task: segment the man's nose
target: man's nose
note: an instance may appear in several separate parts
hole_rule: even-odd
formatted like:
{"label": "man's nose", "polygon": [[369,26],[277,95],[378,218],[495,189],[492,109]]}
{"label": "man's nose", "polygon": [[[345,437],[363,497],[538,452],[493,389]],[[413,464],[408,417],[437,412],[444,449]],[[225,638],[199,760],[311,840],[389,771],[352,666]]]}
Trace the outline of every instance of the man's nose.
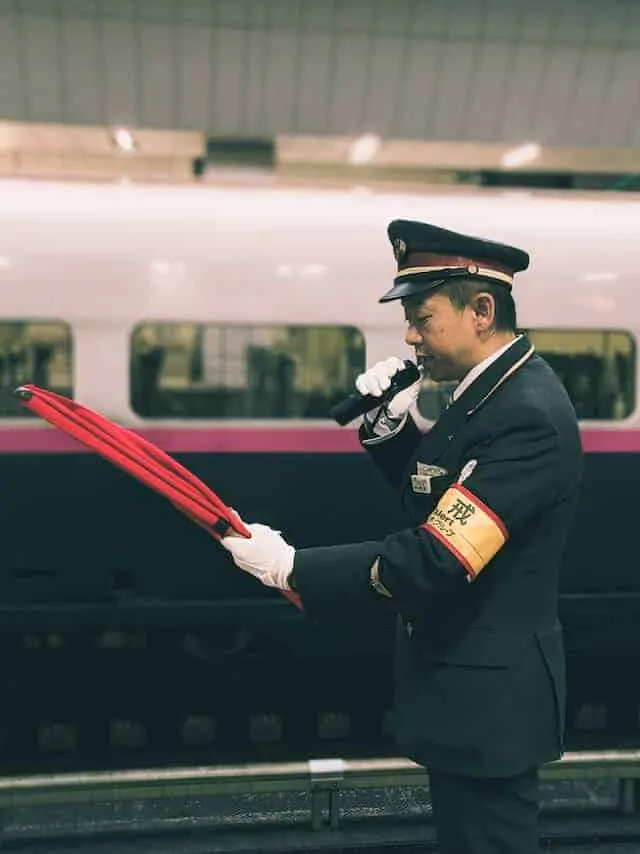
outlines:
{"label": "man's nose", "polygon": [[405,343],[409,346],[416,346],[421,343],[422,339],[415,326],[409,325],[405,334]]}

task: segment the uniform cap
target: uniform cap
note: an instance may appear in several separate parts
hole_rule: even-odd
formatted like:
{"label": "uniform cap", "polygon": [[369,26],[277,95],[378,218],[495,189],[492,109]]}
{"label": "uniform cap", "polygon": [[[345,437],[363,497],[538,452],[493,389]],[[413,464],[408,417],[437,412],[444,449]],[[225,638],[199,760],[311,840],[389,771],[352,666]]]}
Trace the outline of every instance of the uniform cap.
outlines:
{"label": "uniform cap", "polygon": [[511,290],[515,273],[525,270],[529,265],[529,254],[523,250],[504,244],[458,233],[425,223],[406,220],[393,220],[388,227],[388,236],[398,265],[393,288],[381,297],[379,302],[387,302],[431,290],[454,278],[474,278],[500,283]]}

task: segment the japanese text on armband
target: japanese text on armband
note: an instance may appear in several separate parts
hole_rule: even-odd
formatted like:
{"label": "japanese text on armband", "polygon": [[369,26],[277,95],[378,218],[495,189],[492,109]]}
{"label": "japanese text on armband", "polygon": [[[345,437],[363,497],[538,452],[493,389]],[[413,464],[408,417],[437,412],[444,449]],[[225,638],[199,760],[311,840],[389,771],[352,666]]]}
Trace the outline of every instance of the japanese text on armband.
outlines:
{"label": "japanese text on armband", "polygon": [[467,570],[470,582],[481,572],[504,544],[509,535],[501,519],[472,493],[460,484],[453,484],[445,493],[422,527],[433,535],[451,551]]}

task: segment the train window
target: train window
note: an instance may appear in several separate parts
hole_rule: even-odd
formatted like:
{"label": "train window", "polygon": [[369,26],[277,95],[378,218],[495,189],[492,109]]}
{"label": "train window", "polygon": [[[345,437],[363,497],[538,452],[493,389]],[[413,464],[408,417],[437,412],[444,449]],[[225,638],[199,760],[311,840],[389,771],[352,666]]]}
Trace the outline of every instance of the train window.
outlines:
{"label": "train window", "polygon": [[[619,420],[628,417],[635,409],[636,359],[635,341],[630,334],[618,331],[596,330],[574,330],[532,329],[525,332],[538,352],[550,365],[563,383],[573,403],[579,420]],[[426,379],[418,401],[420,415],[429,420],[436,420],[448,401],[455,384],[437,384]]]}
{"label": "train window", "polygon": [[17,404],[11,393],[20,384],[31,383],[69,397],[73,397],[72,372],[72,344],[70,327],[66,323],[29,320],[0,321],[0,387],[2,391],[0,398],[0,417],[4,418],[32,416],[30,412]]}
{"label": "train window", "polygon": [[578,418],[582,420],[619,420],[628,417],[635,409],[636,361],[636,351],[634,338],[626,332],[602,330],[569,330],[538,329],[526,331],[538,354],[547,361],[564,384],[576,410]]}
{"label": "train window", "polygon": [[191,323],[144,323],[135,328],[132,338],[131,367],[131,403],[135,413],[148,418],[207,418],[326,419],[332,405],[352,391],[355,378],[365,367],[365,346],[362,334],[353,327],[207,325]]}

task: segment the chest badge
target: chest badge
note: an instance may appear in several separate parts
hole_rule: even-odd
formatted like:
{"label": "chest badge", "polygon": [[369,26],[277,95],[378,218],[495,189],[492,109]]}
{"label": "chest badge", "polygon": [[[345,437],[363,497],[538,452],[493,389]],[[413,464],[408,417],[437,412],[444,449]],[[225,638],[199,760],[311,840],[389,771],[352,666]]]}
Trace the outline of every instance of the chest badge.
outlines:
{"label": "chest badge", "polygon": [[447,474],[447,470],[438,466],[425,464],[417,461],[417,472],[418,476],[435,477],[443,476]]}
{"label": "chest badge", "polygon": [[417,474],[411,474],[411,482],[413,493],[428,494],[432,493],[431,482],[432,478],[447,475],[447,470],[441,467],[417,462]]}
{"label": "chest badge", "polygon": [[457,483],[463,484],[466,479],[472,474],[477,465],[477,459],[470,459],[465,465],[462,469],[457,479]]}

